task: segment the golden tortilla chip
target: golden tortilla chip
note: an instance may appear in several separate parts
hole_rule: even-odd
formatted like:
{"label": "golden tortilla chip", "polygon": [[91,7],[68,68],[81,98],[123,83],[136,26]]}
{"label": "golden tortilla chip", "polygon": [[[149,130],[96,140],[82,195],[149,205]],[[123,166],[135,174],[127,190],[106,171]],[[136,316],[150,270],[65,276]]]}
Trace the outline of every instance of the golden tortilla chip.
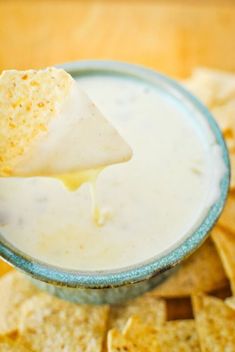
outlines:
{"label": "golden tortilla chip", "polygon": [[210,109],[213,115],[216,119],[221,129],[225,135],[229,136],[229,133],[234,133],[235,131],[235,99],[232,101],[230,101],[224,105],[220,105],[215,107],[215,108]]}
{"label": "golden tortilla chip", "polygon": [[[230,160],[233,156],[234,158],[235,148],[235,139],[234,135],[229,132],[228,132],[224,134],[225,140],[226,138],[226,142],[230,155]],[[231,181],[231,186],[232,190],[234,189],[233,185],[234,183],[233,179]],[[232,159],[231,162],[233,164],[234,161]],[[233,170],[233,166],[232,164],[231,167]],[[233,174],[232,177],[233,178]]]}
{"label": "golden tortilla chip", "polygon": [[216,352],[235,351],[235,311],[229,307],[221,300],[217,298],[207,296],[199,295],[193,297],[192,301],[195,314],[196,325],[200,341],[200,344],[203,351],[212,352]]}
{"label": "golden tortilla chip", "polygon": [[184,297],[196,292],[210,292],[225,287],[228,283],[220,258],[212,241],[209,238],[196,252],[182,263],[178,270],[174,273],[161,284],[154,289],[150,294],[153,296],[170,298],[173,297]]}
{"label": "golden tortilla chip", "polygon": [[[235,234],[229,233],[222,229],[217,226],[213,231],[212,233],[212,237],[215,243],[222,260],[226,273],[230,281],[232,290],[235,295]],[[235,218],[235,214],[234,212],[234,216]]]}
{"label": "golden tortilla chip", "polygon": [[230,193],[229,198],[228,196],[227,202],[224,209],[222,214],[220,218],[219,219],[218,224],[230,231],[235,235],[235,198],[234,194]]}
{"label": "golden tortilla chip", "polygon": [[[0,75],[0,101],[1,111],[0,128],[1,132],[0,145],[0,176],[13,176],[62,175],[84,170],[99,169],[110,164],[128,161],[132,155],[131,149],[119,134],[117,130],[111,125],[88,97],[79,87],[70,75],[63,70],[54,67],[50,67],[45,69],[20,71],[14,70],[3,71]],[[66,111],[70,115],[68,124]],[[63,134],[58,134],[57,130],[61,131],[63,128]],[[54,156],[59,154],[59,158]]]}
{"label": "golden tortilla chip", "polygon": [[152,325],[144,324],[138,316],[134,315],[128,321],[124,329],[123,334],[127,339],[128,340],[132,342],[135,347],[136,345],[136,351],[142,352],[160,352],[160,348],[159,346],[157,329],[156,327]]}
{"label": "golden tortilla chip", "polygon": [[23,341],[19,342],[19,340],[10,336],[6,335],[1,335],[0,338],[0,351],[3,352],[34,352],[30,349],[29,349]]}
{"label": "golden tortilla chip", "polygon": [[59,352],[61,351],[98,352],[102,350],[103,341],[106,330],[107,319],[108,315],[108,306],[103,306],[81,305],[70,303],[46,294],[42,293],[33,297],[24,304],[21,311],[21,319],[19,327],[20,334],[33,350],[43,352],[54,351]]}
{"label": "golden tortilla chip", "polygon": [[224,105],[228,102],[235,99],[235,75],[227,72],[217,70],[213,70],[205,68],[198,68],[193,71],[192,75],[189,79],[184,82],[187,88],[190,90],[210,108],[215,106]]}
{"label": "golden tortilla chip", "polygon": [[130,341],[121,334],[121,332],[114,328],[114,329],[109,330],[107,338],[107,351],[110,352],[137,352],[136,346]]}
{"label": "golden tortilla chip", "polygon": [[0,277],[7,273],[8,272],[13,270],[11,266],[2,260],[0,260]]}
{"label": "golden tortilla chip", "polygon": [[[231,181],[230,183],[231,189],[235,189],[235,153],[233,150],[233,153],[230,153],[230,157],[231,173]],[[235,197],[233,201],[235,204]],[[235,142],[235,137],[234,140]]]}
{"label": "golden tortilla chip", "polygon": [[200,347],[198,335],[196,329],[196,325],[194,320],[177,320],[175,321],[169,321],[164,324],[160,329],[159,327],[159,332],[158,336],[161,352],[178,352],[182,351],[187,352],[200,352]]}
{"label": "golden tortilla chip", "polygon": [[156,326],[160,325],[166,321],[166,304],[164,300],[153,297],[150,297],[145,294],[145,295],[129,301],[123,304],[111,306],[110,311],[109,324],[109,328],[117,328],[120,330],[122,330],[128,319],[133,315],[137,315],[147,324],[151,324]]}
{"label": "golden tortilla chip", "polygon": [[231,296],[233,297],[229,297],[225,299],[225,303],[231,308],[235,310],[235,296]]}
{"label": "golden tortilla chip", "polygon": [[192,76],[187,79],[183,81],[183,83],[188,90],[189,90],[206,105],[209,107],[213,107],[216,103],[217,98],[218,84],[217,85],[206,75],[198,69],[193,71]]}
{"label": "golden tortilla chip", "polygon": [[[210,110],[217,121],[223,133],[226,140],[227,141],[229,141],[228,145],[229,147],[230,152],[234,150],[235,134],[235,98],[231,101],[229,101],[222,105],[217,106],[214,108]],[[232,141],[233,139],[233,143],[230,142],[230,140]]]}
{"label": "golden tortilla chip", "polygon": [[20,317],[20,307],[27,299],[31,297],[39,291],[27,280],[19,273],[15,271],[11,271],[3,276],[0,280],[0,334],[4,334],[16,331],[17,330]]}
{"label": "golden tortilla chip", "polygon": [[193,92],[197,96],[210,108],[215,107],[213,106],[223,105],[230,101],[235,100],[235,75],[224,71],[217,70],[213,70],[206,68],[200,68],[195,69],[192,74],[190,78],[184,82],[187,88]]}

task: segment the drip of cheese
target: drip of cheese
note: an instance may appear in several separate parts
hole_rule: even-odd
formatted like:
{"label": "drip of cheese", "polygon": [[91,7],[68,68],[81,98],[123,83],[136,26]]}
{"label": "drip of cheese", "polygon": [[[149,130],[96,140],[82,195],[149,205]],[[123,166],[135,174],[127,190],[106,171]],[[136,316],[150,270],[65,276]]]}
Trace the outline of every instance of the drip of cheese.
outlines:
{"label": "drip of cheese", "polygon": [[71,191],[75,191],[84,183],[89,183],[90,185],[91,204],[93,222],[98,226],[102,226],[104,224],[105,220],[104,212],[99,206],[97,198],[96,189],[96,181],[99,174],[102,170],[103,169],[96,169],[92,170],[86,170],[75,173],[73,173],[62,175],[57,176],[55,177],[62,181],[66,188]]}
{"label": "drip of cheese", "polygon": [[63,182],[67,189],[71,190],[69,191],[74,191],[78,189],[83,183],[89,182],[93,184],[93,182],[95,182],[98,175],[101,171],[101,169],[94,169],[92,170],[86,170],[80,171],[76,173],[71,173],[62,175],[54,176],[54,177],[59,179]]}

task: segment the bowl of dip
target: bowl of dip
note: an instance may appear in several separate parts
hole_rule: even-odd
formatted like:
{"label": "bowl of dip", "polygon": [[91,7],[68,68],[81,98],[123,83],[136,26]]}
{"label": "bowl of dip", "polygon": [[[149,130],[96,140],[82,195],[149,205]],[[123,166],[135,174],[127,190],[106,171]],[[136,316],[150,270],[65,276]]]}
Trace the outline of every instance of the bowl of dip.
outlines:
{"label": "bowl of dip", "polygon": [[80,86],[89,96],[130,145],[133,151],[133,158],[128,162],[107,167],[99,175],[96,185],[97,200],[104,215],[104,222],[99,226],[92,221],[91,212],[91,203],[88,184],[84,184],[75,192],[68,192],[59,180],[42,177],[19,179],[0,179],[0,255],[8,262],[29,276],[38,287],[62,298],[81,303],[116,303],[136,296],[155,287],[175,269],[180,262],[191,254],[203,243],[222,211],[228,194],[230,175],[230,169],[228,153],[221,131],[209,111],[193,96],[175,81],[150,69],[135,65],[111,61],[80,61],[60,66],[75,78]]}

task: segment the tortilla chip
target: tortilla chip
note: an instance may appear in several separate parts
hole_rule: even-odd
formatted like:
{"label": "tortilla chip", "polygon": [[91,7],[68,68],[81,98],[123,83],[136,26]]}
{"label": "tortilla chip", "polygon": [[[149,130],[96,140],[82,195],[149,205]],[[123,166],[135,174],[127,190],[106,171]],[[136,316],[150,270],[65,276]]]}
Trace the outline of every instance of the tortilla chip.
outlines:
{"label": "tortilla chip", "polygon": [[217,106],[222,105],[231,100],[235,99],[235,75],[227,72],[217,70],[213,70],[205,68],[198,68],[193,71],[192,76],[184,82],[187,88],[191,91],[210,108]]}
{"label": "tortilla chip", "polygon": [[6,335],[1,335],[0,338],[0,351],[3,352],[34,352],[30,349],[29,349],[23,341],[19,342],[19,340],[10,336]]}
{"label": "tortilla chip", "polygon": [[[45,69],[20,71],[14,70],[3,71],[0,75],[0,100],[1,112],[0,127],[1,131],[0,146],[0,176],[13,176],[62,175],[84,170],[98,169],[110,164],[128,161],[132,155],[131,149],[119,134],[117,130],[111,125],[70,75],[63,70],[54,67],[50,67]],[[67,116],[66,112],[69,116],[69,124]],[[62,129],[63,133],[57,133]],[[59,158],[54,156],[59,154]]]}
{"label": "tortilla chip", "polygon": [[229,133],[234,133],[235,131],[235,99],[232,101],[227,102],[225,105],[220,105],[213,108],[211,110],[212,113],[216,119],[221,129],[225,135],[229,136]]}
{"label": "tortilla chip", "polygon": [[159,335],[158,335],[161,351],[162,352],[177,352],[181,351],[188,352],[192,351],[193,352],[200,352],[200,347],[198,335],[196,329],[196,325],[194,320],[177,320],[175,321],[169,321],[164,324],[159,330]]}
{"label": "tortilla chip", "polygon": [[196,96],[206,105],[210,107],[214,106],[216,101],[218,88],[216,84],[206,75],[198,69],[193,71],[192,75],[188,79],[183,81],[183,83],[188,90],[189,90]]}
{"label": "tortilla chip", "polygon": [[[233,294],[235,294],[235,234],[229,233],[222,229],[217,226],[213,231],[212,233],[212,237],[215,243],[222,260],[226,273],[230,281]],[[235,218],[235,214],[234,212],[234,216]]]}
{"label": "tortilla chip", "polygon": [[225,207],[225,208],[220,218],[219,219],[218,224],[222,226],[230,231],[235,234],[235,195],[231,193],[230,194],[228,198]]}
{"label": "tortilla chip", "polygon": [[121,334],[116,328],[109,330],[107,338],[107,351],[110,352],[136,352],[136,346],[130,341]]}
{"label": "tortilla chip", "polygon": [[184,297],[196,292],[210,292],[225,287],[228,283],[221,261],[214,245],[209,238],[196,252],[182,263],[178,270],[174,273],[161,284],[154,289],[151,293],[152,296],[171,298],[172,297]]}
{"label": "tortilla chip", "polygon": [[[226,138],[226,142],[230,155],[230,159],[234,156],[235,150],[235,138],[232,133],[231,135],[229,131],[228,133],[224,134],[225,140]],[[231,163],[233,164],[233,160],[231,160]],[[231,186],[232,189],[235,189],[233,188],[235,187]],[[233,170],[233,165],[232,166],[231,164],[231,166]],[[232,179],[232,183],[233,185],[233,181]]]}
{"label": "tortilla chip", "polygon": [[[230,157],[231,173],[231,177],[230,186],[232,190],[235,189],[235,152],[231,153],[230,152]],[[235,197],[233,200],[234,204],[235,202]],[[235,142],[235,137],[234,140]]]}
{"label": "tortilla chip", "polygon": [[218,351],[219,352],[231,351],[235,351],[235,311],[227,306],[223,301],[217,298],[208,296],[198,295],[199,296],[194,296],[192,300],[195,314],[196,324],[197,329],[200,341],[200,344],[203,351],[212,352]]}
{"label": "tortilla chip", "polygon": [[19,273],[15,271],[11,271],[3,276],[0,280],[0,334],[4,334],[13,332],[17,330],[20,317],[20,309],[19,309],[24,302],[39,291],[27,280]]}
{"label": "tortilla chip", "polygon": [[128,319],[133,315],[137,315],[147,324],[151,324],[156,326],[160,325],[166,321],[166,303],[162,299],[158,299],[154,297],[150,297],[146,295],[137,298],[120,305],[115,305],[111,306],[110,312],[109,323],[109,328],[117,328],[120,330],[122,330]]}
{"label": "tortilla chip", "polygon": [[135,347],[136,345],[136,351],[142,352],[155,352],[159,351],[160,352],[160,348],[159,346],[157,329],[155,326],[151,325],[144,324],[138,316],[134,315],[128,321],[124,329],[123,334],[127,339],[128,340],[132,342]]}
{"label": "tortilla chip", "polygon": [[0,277],[7,273],[8,273],[8,272],[13,270],[11,266],[4,261],[2,260],[0,260]]}
{"label": "tortilla chip", "polygon": [[231,308],[235,310],[235,296],[231,296],[233,297],[229,297],[225,299],[225,303]]}
{"label": "tortilla chip", "polygon": [[29,300],[23,305],[21,312],[21,319],[19,327],[20,334],[34,351],[47,352],[52,350],[58,352],[62,351],[97,352],[101,351],[106,328],[108,313],[108,306],[79,305],[64,301],[44,293],[40,293]]}

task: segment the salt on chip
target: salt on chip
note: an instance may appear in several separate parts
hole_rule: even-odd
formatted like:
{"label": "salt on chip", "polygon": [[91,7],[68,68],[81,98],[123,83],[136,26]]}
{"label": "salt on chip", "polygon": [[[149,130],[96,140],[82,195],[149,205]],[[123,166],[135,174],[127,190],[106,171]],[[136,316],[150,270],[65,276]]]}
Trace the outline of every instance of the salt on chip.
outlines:
{"label": "salt on chip", "polygon": [[221,300],[215,297],[206,296],[202,295],[198,295],[193,297],[192,301],[195,315],[196,325],[199,337],[201,347],[202,351],[212,352],[216,352],[235,351],[235,311],[229,307]]}
{"label": "salt on chip", "polygon": [[107,338],[107,351],[110,352],[137,352],[136,346],[130,341],[128,341],[128,339],[124,337],[122,333],[118,330],[114,328],[114,329],[109,330]]}
{"label": "salt on chip", "polygon": [[184,297],[196,292],[210,292],[225,287],[228,283],[220,258],[212,241],[209,238],[196,252],[182,263],[178,270],[174,273],[161,284],[154,289],[150,294],[154,296],[170,298],[177,297]]}
{"label": "salt on chip", "polygon": [[123,304],[115,305],[111,306],[110,310],[109,323],[109,328],[117,328],[120,330],[122,330],[128,319],[133,315],[137,315],[146,323],[158,326],[159,325],[166,321],[166,303],[164,300],[153,297],[149,297],[148,295],[145,295],[129,301]]}
{"label": "salt on chip", "polygon": [[163,326],[159,328],[159,332],[158,336],[161,352],[177,352],[181,351],[188,352],[200,352],[200,346],[198,336],[196,329],[195,320],[176,320],[174,321],[170,321],[166,322]]}
{"label": "salt on chip", "polygon": [[157,329],[155,326],[148,324],[143,323],[139,317],[135,315],[128,320],[128,321],[123,331],[123,335],[136,346],[136,351],[143,352],[156,352],[161,351],[160,348],[158,340],[158,334]]}
{"label": "salt on chip", "polygon": [[19,273],[15,271],[11,271],[3,276],[0,280],[0,334],[4,334],[13,332],[17,330],[20,317],[20,306],[28,299],[30,298],[39,291],[27,280]]}
{"label": "salt on chip", "polygon": [[[230,233],[218,227],[217,227],[212,231],[212,236],[222,260],[227,275],[231,283],[231,287],[234,295],[235,293],[235,234]],[[235,214],[234,212],[234,216],[235,218]]]}
{"label": "salt on chip", "polygon": [[65,301],[43,293],[41,293],[28,300],[23,306],[21,312],[21,319],[19,327],[20,334],[25,341],[31,346],[32,350],[43,352],[54,351],[58,352],[62,351],[97,352],[101,351],[105,334],[108,314],[108,306],[79,305]]}

